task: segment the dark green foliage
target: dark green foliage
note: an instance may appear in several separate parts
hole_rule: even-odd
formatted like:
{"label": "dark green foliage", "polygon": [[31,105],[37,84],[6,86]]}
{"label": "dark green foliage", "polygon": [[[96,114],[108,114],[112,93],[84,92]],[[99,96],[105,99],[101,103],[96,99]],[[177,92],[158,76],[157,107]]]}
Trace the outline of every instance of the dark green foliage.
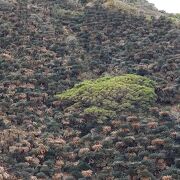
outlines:
{"label": "dark green foliage", "polygon": [[36,174],[37,178],[41,178],[45,179],[49,178],[42,172],[38,172],[40,173]]}
{"label": "dark green foliage", "polygon": [[175,159],[175,164],[176,168],[180,168],[180,159]]}
{"label": "dark green foliage", "polygon": [[[105,8],[104,0],[88,3],[93,1],[57,0],[47,0],[29,1],[18,0],[7,3],[7,9],[0,5],[0,102],[0,154],[1,168],[8,174],[13,175],[5,179],[29,179],[34,178],[52,180],[54,175],[63,175],[65,179],[117,179],[124,180],[137,175],[137,179],[146,176],[157,179],[161,179],[163,175],[170,175],[174,179],[179,179],[179,162],[180,152],[179,141],[180,141],[178,120],[179,80],[179,38],[180,32],[176,25],[164,13],[159,12],[144,0],[124,1],[122,10]],[[83,177],[81,170],[92,170],[92,177]],[[146,16],[133,14],[137,9],[145,10]],[[158,160],[164,161],[165,169],[159,169]],[[164,14],[165,16],[159,18],[155,17],[149,17],[153,14],[158,15]],[[62,100],[53,96],[58,93],[62,95]],[[159,137],[160,144],[151,142]],[[137,116],[134,121],[129,122],[131,116]],[[147,110],[151,106],[151,113]],[[128,9],[134,10],[128,13]]]}

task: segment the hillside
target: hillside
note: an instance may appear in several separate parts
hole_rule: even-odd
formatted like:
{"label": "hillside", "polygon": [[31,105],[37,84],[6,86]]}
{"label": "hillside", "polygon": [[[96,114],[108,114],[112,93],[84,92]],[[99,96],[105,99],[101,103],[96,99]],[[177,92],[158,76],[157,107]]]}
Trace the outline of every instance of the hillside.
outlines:
{"label": "hillside", "polygon": [[134,14],[139,15],[144,15],[148,18],[150,18],[152,16],[156,17],[160,17],[162,15],[166,16],[166,14],[162,12],[158,11],[158,10],[154,5],[150,3],[146,0],[105,0],[104,3],[105,5],[113,7],[117,9],[125,9]]}
{"label": "hillside", "polygon": [[[174,180],[179,179],[180,169],[180,151],[179,106],[180,96],[179,92],[180,78],[179,66],[180,50],[180,28],[166,14],[157,11],[155,7],[144,0],[130,1],[99,0],[93,1],[82,0],[78,1],[66,0],[0,0],[0,82],[1,97],[0,106],[0,179],[15,180],[50,180],[84,180],[88,179],[107,180]],[[114,5],[115,1],[121,6]]]}

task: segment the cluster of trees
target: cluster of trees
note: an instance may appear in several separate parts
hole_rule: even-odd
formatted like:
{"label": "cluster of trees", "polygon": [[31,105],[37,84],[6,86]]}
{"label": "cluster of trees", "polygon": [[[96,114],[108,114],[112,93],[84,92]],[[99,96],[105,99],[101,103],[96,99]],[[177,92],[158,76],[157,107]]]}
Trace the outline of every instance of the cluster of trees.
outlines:
{"label": "cluster of trees", "polygon": [[[130,74],[125,74],[127,75],[112,77],[106,77],[100,78],[94,81],[87,80],[79,84],[75,85],[75,87],[57,96],[63,101],[65,101],[66,106],[65,111],[70,108],[71,114],[73,109],[77,112],[77,108],[82,110],[82,113],[91,115],[97,114],[97,116],[101,116],[105,118],[108,117],[112,120],[113,118],[117,118],[117,115],[123,111],[127,111],[134,112],[147,110],[149,106],[156,102],[156,96],[154,86],[155,88],[155,83],[149,79],[141,76]],[[70,106],[67,106],[69,102]]]}

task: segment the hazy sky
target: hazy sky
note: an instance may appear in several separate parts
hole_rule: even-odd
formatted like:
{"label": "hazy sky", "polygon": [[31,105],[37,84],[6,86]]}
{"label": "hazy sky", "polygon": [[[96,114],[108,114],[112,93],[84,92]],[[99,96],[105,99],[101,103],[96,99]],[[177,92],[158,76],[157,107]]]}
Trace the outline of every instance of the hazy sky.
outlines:
{"label": "hazy sky", "polygon": [[154,4],[155,4],[156,7],[160,10],[165,10],[166,12],[173,13],[180,13],[180,0],[147,0],[150,2]]}

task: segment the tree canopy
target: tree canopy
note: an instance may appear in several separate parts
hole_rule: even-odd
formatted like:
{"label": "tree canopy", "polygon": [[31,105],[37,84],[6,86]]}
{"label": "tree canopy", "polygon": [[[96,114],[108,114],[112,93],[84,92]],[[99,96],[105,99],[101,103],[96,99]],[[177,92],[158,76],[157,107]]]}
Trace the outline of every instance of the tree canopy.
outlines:
{"label": "tree canopy", "polygon": [[69,103],[68,107],[69,109],[69,105],[72,107],[80,108],[84,114],[93,114],[100,115],[104,114],[105,116],[112,117],[116,116],[120,112],[125,111],[123,110],[130,111],[138,111],[142,109],[146,109],[156,101],[156,95],[154,89],[155,83],[151,80],[146,77],[141,76],[132,74],[127,74],[119,76],[111,77],[110,76],[99,78],[95,80],[86,80],[76,85],[71,89],[69,89],[60,94],[57,95],[61,100]]}

